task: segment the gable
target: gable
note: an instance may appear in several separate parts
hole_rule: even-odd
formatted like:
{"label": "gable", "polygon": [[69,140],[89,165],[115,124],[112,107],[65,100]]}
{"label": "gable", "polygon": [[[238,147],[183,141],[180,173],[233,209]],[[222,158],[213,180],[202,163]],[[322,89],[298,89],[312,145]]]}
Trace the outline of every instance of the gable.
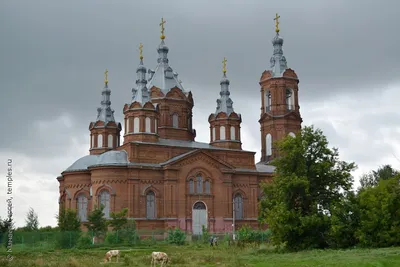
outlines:
{"label": "gable", "polygon": [[195,162],[199,162],[200,161],[205,163],[211,167],[219,169],[223,168],[224,169],[234,169],[234,167],[228,163],[221,160],[213,156],[205,151],[201,149],[197,149],[199,150],[194,150],[180,155],[173,158],[161,164],[163,167],[177,167],[179,168],[184,166],[189,165]]}

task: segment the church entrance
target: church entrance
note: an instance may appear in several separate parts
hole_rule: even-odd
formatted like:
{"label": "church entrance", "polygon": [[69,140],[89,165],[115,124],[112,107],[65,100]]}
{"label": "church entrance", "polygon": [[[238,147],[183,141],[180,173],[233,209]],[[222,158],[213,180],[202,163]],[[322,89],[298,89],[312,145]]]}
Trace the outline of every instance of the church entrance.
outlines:
{"label": "church entrance", "polygon": [[201,235],[202,233],[202,226],[204,225],[205,228],[207,228],[207,209],[204,203],[204,202],[199,201],[194,204],[192,211],[192,234],[195,235]]}

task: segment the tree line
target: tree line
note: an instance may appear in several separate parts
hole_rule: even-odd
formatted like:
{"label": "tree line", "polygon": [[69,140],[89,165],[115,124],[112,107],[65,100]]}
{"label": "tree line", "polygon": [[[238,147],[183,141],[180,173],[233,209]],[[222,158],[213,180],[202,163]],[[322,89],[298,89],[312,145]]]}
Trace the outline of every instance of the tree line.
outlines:
{"label": "tree line", "polygon": [[290,136],[276,143],[276,148],[280,156],[271,162],[276,168],[276,173],[271,182],[262,184],[264,195],[260,202],[260,210],[259,219],[263,224],[267,224],[272,233],[271,239],[274,245],[290,250],[334,248],[367,247],[384,247],[400,245],[400,173],[389,165],[384,165],[369,173],[363,174],[360,180],[360,185],[357,189],[353,189],[354,179],[351,174],[357,167],[354,162],[347,162],[339,160],[339,153],[337,148],[329,148],[328,140],[320,129],[316,129],[312,126],[305,126],[295,138]]}

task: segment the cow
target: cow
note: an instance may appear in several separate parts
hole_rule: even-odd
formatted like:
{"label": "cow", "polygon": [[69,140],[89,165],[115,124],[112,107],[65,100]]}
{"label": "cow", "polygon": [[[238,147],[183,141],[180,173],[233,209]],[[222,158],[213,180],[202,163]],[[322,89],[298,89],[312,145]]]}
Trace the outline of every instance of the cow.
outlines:
{"label": "cow", "polygon": [[161,267],[165,265],[166,266],[168,265],[169,259],[167,254],[163,252],[152,252],[151,258],[152,256],[151,265],[152,266],[156,266],[156,264],[161,262]]}
{"label": "cow", "polygon": [[105,255],[104,261],[105,263],[109,261],[111,261],[111,259],[114,255],[116,258],[116,262],[118,262],[120,255],[120,250],[112,250],[108,251]]}

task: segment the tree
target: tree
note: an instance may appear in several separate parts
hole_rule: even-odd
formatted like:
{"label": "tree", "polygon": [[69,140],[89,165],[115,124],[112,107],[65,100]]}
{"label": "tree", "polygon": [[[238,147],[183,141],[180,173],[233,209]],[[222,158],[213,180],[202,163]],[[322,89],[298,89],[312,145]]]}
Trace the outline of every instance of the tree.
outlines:
{"label": "tree", "polygon": [[88,230],[92,232],[94,236],[98,237],[102,236],[106,233],[107,229],[107,221],[104,217],[105,214],[103,212],[104,206],[102,205],[99,207],[95,206],[94,210],[89,214],[88,218],[88,222],[86,223],[85,224],[88,229]]}
{"label": "tree", "polygon": [[68,210],[62,209],[60,212],[60,214],[56,216],[58,222],[58,226],[61,231],[80,231],[80,226],[81,224],[78,218],[77,213],[75,210],[67,209]]}
{"label": "tree", "polygon": [[360,245],[371,247],[377,247],[396,246],[400,245],[400,175],[399,175],[392,178],[380,180],[376,186],[363,189],[359,194],[360,226],[356,234],[360,241]]}
{"label": "tree", "polygon": [[346,194],[347,195],[334,205],[330,211],[332,216],[330,217],[331,223],[329,234],[329,246],[333,248],[348,248],[357,245],[359,241],[356,232],[360,225],[360,213],[358,197],[355,192],[351,191]]}
{"label": "tree", "polygon": [[11,218],[1,219],[1,216],[0,218],[0,234],[4,234],[8,232],[9,229],[14,227],[14,223]]}
{"label": "tree", "polygon": [[24,228],[27,231],[37,231],[39,227],[38,215],[37,214],[34,210],[34,209],[30,207],[29,211],[28,211],[26,220],[26,224]]}
{"label": "tree", "polygon": [[360,190],[370,187],[376,186],[381,180],[387,180],[394,177],[399,174],[400,174],[397,170],[393,169],[392,166],[387,164],[380,167],[375,171],[372,171],[366,174],[363,174],[361,178],[360,179],[360,185],[361,185],[359,189]]}
{"label": "tree", "polygon": [[78,218],[76,211],[70,209],[64,210],[66,209],[61,209],[59,215],[56,216],[58,223],[58,228],[60,232],[58,236],[57,243],[58,247],[63,248],[71,248],[75,246],[81,234],[81,230],[80,226],[81,224]]}
{"label": "tree", "polygon": [[121,212],[116,213],[112,212],[110,215],[111,219],[108,224],[109,226],[113,227],[114,232],[115,231],[118,231],[122,229],[123,226],[127,224],[128,219],[126,217],[128,210],[129,209],[125,208],[120,211]]}
{"label": "tree", "polygon": [[273,233],[272,242],[278,245],[285,243],[288,249],[295,250],[309,248],[323,248],[328,246],[327,237],[330,227],[330,211],[335,204],[339,202],[352,187],[353,179],[351,173],[357,166],[353,163],[339,161],[339,154],[336,148],[329,149],[327,140],[321,130],[305,126],[295,138],[289,136],[276,144],[280,156],[271,163],[276,167],[275,174],[271,182],[264,185],[264,192],[266,197],[261,200],[260,209],[260,221],[268,224]]}

